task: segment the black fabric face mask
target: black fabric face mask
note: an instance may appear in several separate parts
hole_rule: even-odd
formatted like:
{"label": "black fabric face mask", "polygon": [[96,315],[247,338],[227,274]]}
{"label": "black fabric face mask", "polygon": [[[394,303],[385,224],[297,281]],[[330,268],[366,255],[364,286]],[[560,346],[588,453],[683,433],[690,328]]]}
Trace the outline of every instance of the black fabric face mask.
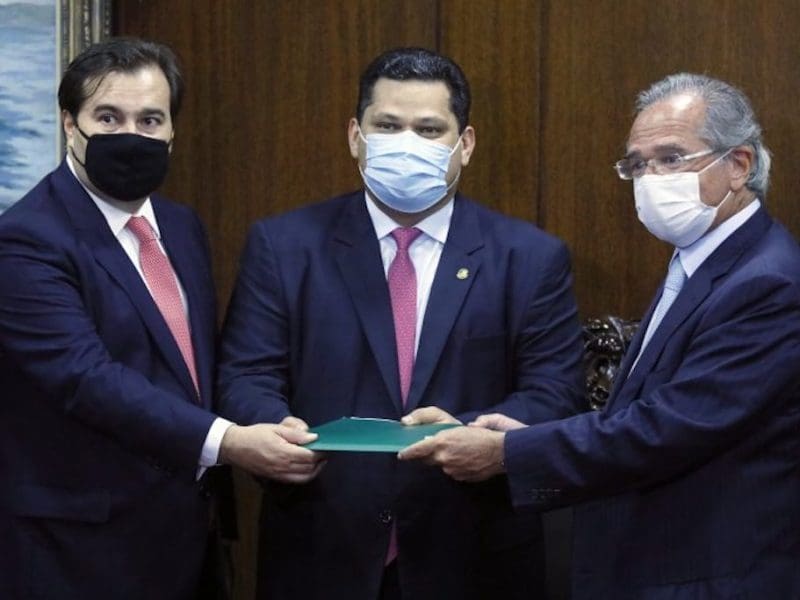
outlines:
{"label": "black fabric face mask", "polygon": [[124,201],[134,201],[147,197],[162,184],[167,174],[169,162],[169,144],[162,140],[130,133],[86,135],[76,124],[76,128],[87,141],[84,163],[77,159],[73,150],[73,156],[77,162],[83,166],[91,183],[100,191],[112,198]]}

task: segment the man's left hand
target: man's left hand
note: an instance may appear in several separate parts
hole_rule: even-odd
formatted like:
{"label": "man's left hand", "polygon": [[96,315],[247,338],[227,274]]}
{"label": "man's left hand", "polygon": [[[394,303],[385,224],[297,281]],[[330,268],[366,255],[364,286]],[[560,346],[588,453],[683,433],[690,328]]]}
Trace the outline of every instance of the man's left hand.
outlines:
{"label": "man's left hand", "polygon": [[442,409],[435,406],[429,406],[416,409],[407,415],[401,418],[401,422],[405,425],[416,425],[427,424],[446,423],[461,424],[460,421]]}
{"label": "man's left hand", "polygon": [[458,427],[441,431],[435,435],[416,443],[401,451],[397,457],[402,460],[420,459],[428,464],[441,466],[443,471],[455,480],[473,482],[482,481],[505,471],[503,463],[504,457],[504,443],[505,433],[476,427]]}

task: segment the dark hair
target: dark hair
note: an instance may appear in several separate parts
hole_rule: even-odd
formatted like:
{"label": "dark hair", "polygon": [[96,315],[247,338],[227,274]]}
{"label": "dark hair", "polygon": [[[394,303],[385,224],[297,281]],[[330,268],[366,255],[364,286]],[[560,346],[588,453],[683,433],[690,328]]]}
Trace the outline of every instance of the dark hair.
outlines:
{"label": "dark hair", "polygon": [[375,83],[381,78],[402,81],[408,80],[441,81],[446,84],[450,92],[450,108],[458,122],[460,134],[468,124],[471,101],[470,88],[462,69],[449,58],[422,48],[408,47],[393,49],[385,52],[372,61],[361,75],[359,86],[359,94],[356,112],[357,119],[360,123],[366,108],[374,101],[372,96]]}
{"label": "dark hair", "polygon": [[[183,80],[176,56],[168,46],[159,43],[135,38],[121,37],[111,39],[90,46],[75,58],[68,66],[59,86],[58,97],[60,109],[67,111],[76,118],[85,101],[94,93],[101,82],[110,72],[133,73],[144,67],[155,65],[161,69],[167,80],[170,90],[170,114],[174,121],[181,107],[184,88]],[[95,85],[90,88],[91,82]]]}

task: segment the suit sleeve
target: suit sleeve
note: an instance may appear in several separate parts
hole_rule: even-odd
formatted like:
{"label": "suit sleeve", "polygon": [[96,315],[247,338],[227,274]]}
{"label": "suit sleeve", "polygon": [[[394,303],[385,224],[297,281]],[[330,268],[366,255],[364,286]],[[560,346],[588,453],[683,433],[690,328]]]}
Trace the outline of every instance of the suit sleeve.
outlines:
{"label": "suit sleeve", "polygon": [[264,224],[258,223],[251,228],[242,257],[237,282],[228,308],[223,332],[219,373],[219,411],[222,416],[244,425],[262,422],[279,422],[290,413],[288,406],[289,340],[288,313],[279,276],[277,260],[268,238]]}
{"label": "suit sleeve", "polygon": [[7,227],[0,236],[0,339],[4,359],[40,389],[52,408],[91,427],[116,440],[136,453],[176,468],[196,465],[204,439],[214,417],[206,411],[155,386],[141,373],[113,360],[100,337],[82,296],[86,291],[78,271],[76,255],[55,243],[54,229],[43,224],[35,229],[32,225]]}
{"label": "suit sleeve", "polygon": [[513,288],[521,305],[520,309],[512,312],[519,315],[511,327],[517,333],[512,341],[511,376],[513,391],[500,402],[486,410],[457,415],[462,422],[469,422],[480,414],[501,413],[528,424],[543,422],[567,417],[588,409],[585,397],[582,363],[583,351],[582,333],[572,286],[571,266],[567,248],[559,242],[541,246],[536,254],[530,253],[523,267],[517,269],[515,275],[518,279]]}
{"label": "suit sleeve", "polygon": [[709,306],[697,331],[690,339],[678,365],[672,373],[652,372],[656,380],[647,395],[634,400],[626,407],[614,413],[588,413],[507,433],[504,454],[514,504],[547,508],[561,504],[578,502],[657,485],[699,466],[794,409],[790,404],[797,392],[797,366],[800,362],[800,303],[796,284],[773,275],[746,281]]}

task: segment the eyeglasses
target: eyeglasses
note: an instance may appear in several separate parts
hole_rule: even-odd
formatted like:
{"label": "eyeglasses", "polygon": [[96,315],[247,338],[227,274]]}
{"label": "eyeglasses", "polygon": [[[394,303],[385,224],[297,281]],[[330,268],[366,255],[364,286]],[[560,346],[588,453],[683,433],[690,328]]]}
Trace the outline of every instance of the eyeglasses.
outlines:
{"label": "eyeglasses", "polygon": [[652,167],[656,174],[662,174],[680,171],[684,164],[691,160],[719,152],[719,150],[711,149],[708,149],[686,155],[682,155],[676,152],[659,157],[655,157],[647,160],[640,158],[624,158],[616,162],[613,166],[621,180],[628,180],[640,177],[647,171],[648,167]]}

